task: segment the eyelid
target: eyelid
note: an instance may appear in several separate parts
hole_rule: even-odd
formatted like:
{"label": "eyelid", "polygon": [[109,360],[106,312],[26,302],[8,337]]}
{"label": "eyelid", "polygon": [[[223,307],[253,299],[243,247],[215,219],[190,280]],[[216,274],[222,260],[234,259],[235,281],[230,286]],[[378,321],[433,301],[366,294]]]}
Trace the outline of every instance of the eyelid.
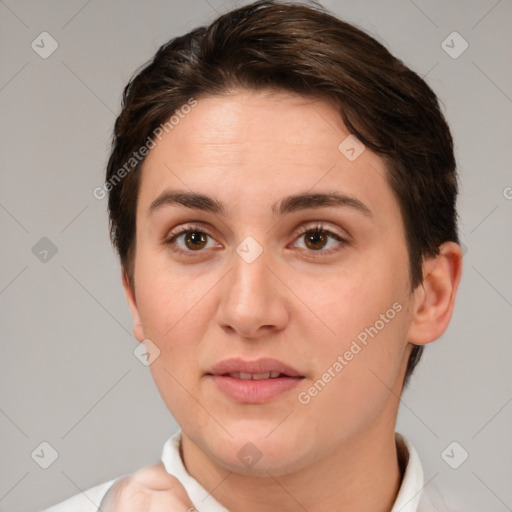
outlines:
{"label": "eyelid", "polygon": [[189,224],[183,224],[175,228],[171,232],[167,233],[162,241],[164,245],[168,245],[174,251],[182,254],[186,253],[191,256],[195,256],[205,252],[204,250],[196,251],[185,251],[182,249],[175,247],[173,241],[183,234],[191,232],[198,232],[202,233],[215,240],[215,238],[210,233],[208,228],[206,228],[200,224],[193,223]]}
{"label": "eyelid", "polygon": [[343,234],[339,232],[337,228],[333,227],[330,223],[322,221],[312,221],[298,227],[294,232],[293,236],[299,236],[305,233],[305,232],[317,230],[335,235],[346,242],[350,241],[350,237],[348,233],[344,232]]}
{"label": "eyelid", "polygon": [[[317,230],[323,233],[326,233],[328,237],[335,238],[339,243],[339,247],[332,249],[321,249],[317,251],[304,249],[301,249],[301,252],[305,252],[312,257],[328,256],[334,252],[339,252],[345,246],[351,242],[351,237],[347,234],[341,234],[334,228],[330,227],[329,223],[322,221],[311,221],[311,222],[303,224],[294,230],[292,243],[296,243],[298,238],[308,232],[312,232]],[[215,239],[210,233],[208,228],[196,223],[183,224],[174,229],[163,238],[163,243],[171,248],[172,251],[192,257],[200,256],[207,251],[203,250],[194,251],[190,250],[184,250],[175,246],[173,241],[183,234],[190,232],[200,232],[215,240]]]}
{"label": "eyelid", "polygon": [[333,238],[338,242],[337,246],[333,248],[316,250],[301,249],[300,251],[306,259],[326,258],[334,254],[338,254],[348,245],[353,241],[348,234],[344,235],[340,234],[336,229],[331,227],[330,224],[322,221],[317,221],[313,224],[305,224],[296,229],[293,236],[294,241],[292,245],[293,247],[297,242],[305,233],[318,231],[327,235],[328,237]]}

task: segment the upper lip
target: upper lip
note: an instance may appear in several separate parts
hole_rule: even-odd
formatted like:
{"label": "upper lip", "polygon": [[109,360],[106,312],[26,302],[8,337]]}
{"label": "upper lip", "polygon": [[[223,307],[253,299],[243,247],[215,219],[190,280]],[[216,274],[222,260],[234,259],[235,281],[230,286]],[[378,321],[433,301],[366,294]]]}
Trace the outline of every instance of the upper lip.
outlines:
{"label": "upper lip", "polygon": [[240,358],[229,358],[221,361],[213,366],[209,373],[211,375],[221,375],[240,372],[257,374],[271,372],[278,372],[291,377],[304,377],[298,370],[278,360],[271,358],[261,358],[254,361],[247,361]]}

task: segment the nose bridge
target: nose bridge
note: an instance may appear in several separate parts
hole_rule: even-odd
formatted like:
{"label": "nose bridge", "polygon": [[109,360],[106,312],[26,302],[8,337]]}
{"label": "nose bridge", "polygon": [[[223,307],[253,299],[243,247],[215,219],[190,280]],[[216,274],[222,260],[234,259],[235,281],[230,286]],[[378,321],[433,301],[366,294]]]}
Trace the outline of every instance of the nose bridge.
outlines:
{"label": "nose bridge", "polygon": [[231,279],[232,279],[231,286],[240,304],[247,304],[251,303],[254,307],[266,299],[266,293],[271,285],[268,281],[270,272],[268,266],[270,262],[267,253],[265,255],[262,247],[260,251],[255,245],[250,242],[242,242],[237,248],[233,263],[234,267]]}
{"label": "nose bridge", "polygon": [[230,327],[245,337],[255,336],[261,326],[281,328],[286,320],[287,315],[283,292],[279,286],[279,281],[271,270],[272,262],[272,256],[253,237],[247,237],[236,249],[232,257],[232,269],[225,283],[219,310],[219,322],[225,327]]}

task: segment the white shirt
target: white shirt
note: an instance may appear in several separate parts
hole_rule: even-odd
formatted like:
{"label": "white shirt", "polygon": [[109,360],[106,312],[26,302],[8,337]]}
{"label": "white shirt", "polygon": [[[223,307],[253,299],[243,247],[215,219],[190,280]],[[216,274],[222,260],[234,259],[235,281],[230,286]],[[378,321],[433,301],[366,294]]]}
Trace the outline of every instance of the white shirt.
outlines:
{"label": "white shirt", "polygon": [[[432,503],[424,492],[424,478],[421,463],[417,452],[407,439],[397,432],[395,436],[399,455],[405,466],[405,473],[394,505],[390,512],[430,512],[437,509],[432,507]],[[162,460],[167,471],[179,480],[197,509],[201,512],[230,512],[221,505],[186,471],[179,452],[179,448],[181,437],[181,429],[166,441],[162,455]],[[84,492],[74,496],[42,512],[98,512],[99,505],[104,496],[118,478],[94,487]]]}

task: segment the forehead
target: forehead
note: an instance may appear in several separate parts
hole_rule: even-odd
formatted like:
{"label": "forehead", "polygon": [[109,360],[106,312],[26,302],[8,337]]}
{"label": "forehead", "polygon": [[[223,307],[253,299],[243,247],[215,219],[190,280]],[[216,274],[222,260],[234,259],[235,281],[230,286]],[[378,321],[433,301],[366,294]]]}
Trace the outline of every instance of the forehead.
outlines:
{"label": "forehead", "polygon": [[397,216],[398,206],[387,182],[385,165],[380,157],[361,145],[364,151],[355,159],[349,159],[343,149],[349,133],[335,107],[325,101],[280,91],[248,91],[242,90],[221,96],[197,97],[197,104],[169,130],[149,153],[144,163],[139,194],[139,208],[147,210],[153,200],[167,188],[193,191],[215,197],[227,205],[227,214],[235,216],[243,210],[259,212],[266,207],[270,210],[280,198],[296,193],[328,191],[338,191],[359,199],[373,210]]}
{"label": "forehead", "polygon": [[[314,161],[317,166],[323,163],[318,161],[319,156],[327,162],[333,148],[333,136],[337,139],[340,134],[349,135],[338,114],[333,107],[323,101],[280,91],[249,91],[241,90],[222,96],[202,97],[198,99],[198,104],[177,128],[173,130],[175,144],[185,149],[193,147],[195,151],[182,155],[188,159],[201,161],[206,157],[215,158],[219,164],[223,159],[227,165],[245,162],[250,157],[253,161],[259,157],[268,162],[268,155],[255,149],[263,146],[286,160],[293,160],[296,165],[301,159],[292,155],[306,156],[305,165]],[[313,147],[316,153],[309,153]]]}

